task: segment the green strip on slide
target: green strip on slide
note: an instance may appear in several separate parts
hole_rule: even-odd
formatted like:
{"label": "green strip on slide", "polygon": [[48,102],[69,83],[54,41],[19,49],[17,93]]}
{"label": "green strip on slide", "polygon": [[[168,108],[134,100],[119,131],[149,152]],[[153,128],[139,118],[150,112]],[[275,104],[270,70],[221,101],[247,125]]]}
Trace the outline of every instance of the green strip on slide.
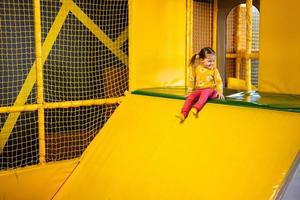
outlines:
{"label": "green strip on slide", "polygon": [[[254,92],[250,94],[247,94],[246,91],[229,89],[224,89],[225,100],[211,99],[207,102],[212,103],[216,103],[237,106],[249,107],[266,109],[279,110],[291,112],[300,112],[300,95],[279,94],[262,92]],[[183,87],[159,87],[155,88],[149,88],[139,89],[132,92],[133,94],[151,96],[167,98],[178,99],[185,99],[187,95],[187,90]]]}

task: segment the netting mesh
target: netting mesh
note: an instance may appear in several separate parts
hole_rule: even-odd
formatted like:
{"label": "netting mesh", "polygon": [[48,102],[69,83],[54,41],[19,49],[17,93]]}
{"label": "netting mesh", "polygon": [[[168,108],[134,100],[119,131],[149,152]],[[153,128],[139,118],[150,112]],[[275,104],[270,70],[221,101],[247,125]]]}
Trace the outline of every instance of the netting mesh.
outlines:
{"label": "netting mesh", "polygon": [[[55,42],[44,66],[45,76],[44,75],[45,89],[45,101],[51,102],[53,101],[84,100],[97,98],[114,97],[122,95],[127,88],[128,70],[126,65],[122,63],[111,50],[107,48],[103,42],[93,34],[89,28],[82,23],[73,13],[69,13]],[[108,36],[112,43],[127,29],[127,2],[123,0],[117,1],[103,1],[96,3],[92,1],[75,2],[82,10],[82,14],[86,14],[97,26],[102,31]],[[41,3],[43,8],[42,13],[43,29],[48,30],[47,26],[52,26],[46,21],[49,16],[53,15],[53,11],[48,9],[47,5],[52,3],[52,1],[43,1]],[[115,49],[119,49],[124,46],[124,41],[121,43],[114,43]],[[44,38],[48,34],[43,32]]]}
{"label": "netting mesh", "polygon": [[[37,112],[22,112],[13,128],[12,132],[9,137],[0,155],[0,169],[5,169],[9,168],[20,167],[28,165],[37,164],[39,160],[38,159],[38,131],[37,116]],[[6,114],[1,114],[1,125],[3,125],[9,114],[5,113]]]}
{"label": "netting mesh", "polygon": [[[246,47],[246,7],[243,5],[239,5],[231,10],[227,17],[227,21],[226,52],[227,53],[226,58],[226,79],[229,77],[235,77],[241,79],[245,79],[245,57],[243,57],[242,53],[245,53]],[[259,12],[253,5],[252,10],[252,53],[259,53]],[[251,59],[251,81],[253,85],[258,86],[258,71],[259,61],[257,57]],[[234,54],[241,59],[240,64],[240,72],[239,77],[236,77],[236,70],[237,58],[232,58],[227,55],[230,54]],[[239,44],[240,48],[238,53],[237,45],[238,47],[237,40],[237,36],[239,36],[240,43]],[[238,33],[238,20],[240,23],[240,29]]]}
{"label": "netting mesh", "polygon": [[[127,31],[128,23],[128,0],[41,0],[41,19],[42,57],[44,86],[44,103],[48,104],[48,108],[45,108],[45,131],[46,161],[55,161],[79,157],[108,119],[118,105],[118,100],[114,103],[90,103],[85,106],[85,101],[102,100],[121,97],[128,88],[128,35]],[[25,112],[25,105],[37,105],[36,77],[34,64],[35,58],[34,18],[33,1],[17,0],[5,0],[0,2],[0,56],[0,94],[0,108],[15,106],[19,106],[20,112],[11,112],[2,110],[0,118],[1,122],[0,149],[0,169],[6,169],[35,164],[39,163],[39,146],[38,113],[36,109],[31,112]],[[81,102],[80,107],[64,106],[66,102]]]}
{"label": "netting mesh", "polygon": [[[226,52],[228,53],[232,53],[236,52],[236,48],[237,46],[236,42],[237,32],[237,20],[238,13],[237,15],[238,10],[236,6],[230,13],[227,17],[227,25],[226,42]],[[240,36],[243,37],[243,35]]]}
{"label": "netting mesh", "polygon": [[212,47],[213,22],[213,0],[193,0],[193,54],[198,52],[204,47]]}
{"label": "netting mesh", "polygon": [[[20,90],[35,59],[34,46],[34,30],[33,11],[32,9],[33,5],[31,1],[25,1],[14,0],[10,1],[0,1],[0,71],[1,75],[0,88],[0,106],[8,106],[13,105]],[[27,103],[36,103],[36,90],[33,90],[27,99]]]}
{"label": "netting mesh", "polygon": [[225,63],[226,61],[226,77],[235,77],[236,69],[236,60],[231,58],[226,58]]}
{"label": "netting mesh", "polygon": [[77,108],[61,109],[46,110],[45,116],[46,142],[46,161],[54,161],[68,159],[77,157],[81,155],[84,150],[97,134],[99,130],[104,124],[116,108],[117,104],[115,105],[81,107]]}
{"label": "netting mesh", "polygon": [[[0,4],[0,60],[0,106],[12,106],[16,101],[18,95],[35,59],[34,46],[34,36],[33,5],[31,1],[1,1]],[[37,112],[22,112],[14,123],[14,126],[10,126],[8,122],[12,122],[10,113],[1,113],[0,116],[1,129],[0,138],[1,149],[0,154],[0,169],[35,164],[38,162],[37,120]],[[34,82],[33,84],[33,90],[25,97],[24,102],[29,104],[36,103],[36,90]]]}

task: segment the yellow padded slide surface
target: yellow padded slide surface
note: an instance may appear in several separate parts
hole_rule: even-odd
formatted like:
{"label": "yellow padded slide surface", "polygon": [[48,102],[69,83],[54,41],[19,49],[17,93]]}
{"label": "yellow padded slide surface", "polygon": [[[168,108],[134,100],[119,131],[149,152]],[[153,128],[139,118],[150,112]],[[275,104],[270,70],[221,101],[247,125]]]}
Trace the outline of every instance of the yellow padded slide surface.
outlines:
{"label": "yellow padded slide surface", "polygon": [[265,200],[273,198],[284,178],[300,146],[300,114],[287,112],[213,104],[207,104],[201,112],[199,118],[189,117],[183,124],[179,124],[175,116],[183,104],[183,100],[178,100],[136,95],[129,95],[117,109],[104,127],[85,152],[79,165],[57,194],[54,199],[68,199],[155,200],[181,200],[185,199],[224,200]]}

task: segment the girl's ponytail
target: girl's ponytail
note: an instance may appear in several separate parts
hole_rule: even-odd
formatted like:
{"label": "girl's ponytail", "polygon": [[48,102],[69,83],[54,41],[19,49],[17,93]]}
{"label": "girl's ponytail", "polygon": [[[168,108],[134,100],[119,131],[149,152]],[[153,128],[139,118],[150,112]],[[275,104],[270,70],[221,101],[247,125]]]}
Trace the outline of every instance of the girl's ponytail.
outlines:
{"label": "girl's ponytail", "polygon": [[197,57],[198,56],[200,56],[198,54],[194,54],[190,60],[190,61],[189,65],[192,66],[193,66]]}

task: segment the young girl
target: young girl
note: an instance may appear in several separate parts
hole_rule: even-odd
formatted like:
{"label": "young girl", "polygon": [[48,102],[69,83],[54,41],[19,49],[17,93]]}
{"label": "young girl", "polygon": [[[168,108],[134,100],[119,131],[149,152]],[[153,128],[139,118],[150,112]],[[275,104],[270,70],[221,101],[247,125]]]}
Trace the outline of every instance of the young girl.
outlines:
{"label": "young girl", "polygon": [[188,115],[190,111],[197,117],[199,112],[205,104],[208,99],[213,98],[224,99],[223,92],[223,84],[219,72],[215,66],[215,54],[214,50],[208,47],[204,47],[206,48],[201,49],[199,53],[195,54],[191,59],[189,65],[189,70],[188,93],[191,93],[187,97],[180,114],[176,116],[180,119],[180,123],[184,121]]}

